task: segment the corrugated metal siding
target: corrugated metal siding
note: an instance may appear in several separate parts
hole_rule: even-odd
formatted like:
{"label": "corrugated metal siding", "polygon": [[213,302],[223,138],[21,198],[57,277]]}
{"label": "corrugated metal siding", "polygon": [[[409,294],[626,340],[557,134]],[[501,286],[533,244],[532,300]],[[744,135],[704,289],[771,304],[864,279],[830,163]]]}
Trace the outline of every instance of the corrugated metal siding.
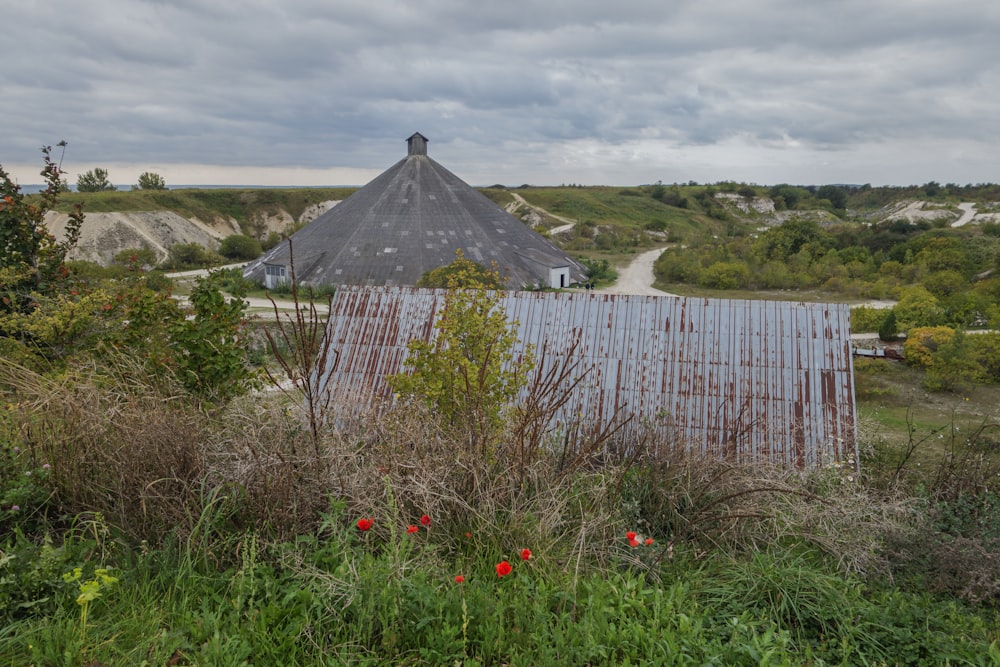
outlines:
{"label": "corrugated metal siding", "polygon": [[[848,309],[847,305],[604,294],[597,292],[504,292],[501,302],[511,323],[518,328],[519,345],[534,344],[542,374],[568,354],[575,340],[581,371],[590,369],[574,398],[557,418],[566,423],[579,417],[605,424],[617,414],[635,414],[634,427],[652,427],[698,450],[726,455],[740,461],[767,460],[797,467],[810,467],[855,459],[855,407]],[[334,296],[328,330],[338,354],[322,372],[325,386],[341,416],[369,408],[377,400],[392,400],[385,378],[402,370],[410,340],[429,339],[446,291],[408,288],[344,288]]]}

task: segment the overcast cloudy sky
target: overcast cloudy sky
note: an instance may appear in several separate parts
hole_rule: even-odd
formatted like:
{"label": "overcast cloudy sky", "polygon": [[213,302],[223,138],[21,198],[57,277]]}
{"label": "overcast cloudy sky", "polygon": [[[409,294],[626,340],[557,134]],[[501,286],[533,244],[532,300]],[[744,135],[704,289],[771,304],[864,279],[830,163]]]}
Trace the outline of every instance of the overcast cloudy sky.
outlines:
{"label": "overcast cloudy sky", "polygon": [[63,165],[72,183],[81,172],[101,165],[120,186],[135,181],[142,171],[155,171],[172,184],[363,185],[405,155],[405,138],[417,130],[430,139],[429,155],[471,184],[605,184],[737,180],[750,182],[910,184],[1000,182],[1000,3],[995,0],[570,0],[483,2],[468,0],[0,0],[4,38],[0,43],[0,163],[23,183],[39,183],[40,145],[69,142]]}

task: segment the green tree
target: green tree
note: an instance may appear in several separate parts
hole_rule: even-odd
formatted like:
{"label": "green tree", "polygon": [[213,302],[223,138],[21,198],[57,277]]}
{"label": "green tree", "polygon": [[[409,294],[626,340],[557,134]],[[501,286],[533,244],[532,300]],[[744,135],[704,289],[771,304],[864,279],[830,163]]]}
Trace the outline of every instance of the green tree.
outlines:
{"label": "green tree", "polygon": [[150,172],[144,172],[139,176],[137,185],[132,189],[145,190],[166,190],[167,188],[164,178],[158,174]]}
{"label": "green tree", "polygon": [[49,231],[44,222],[45,215],[53,209],[62,190],[59,167],[50,157],[51,147],[42,147],[44,166],[41,172],[46,184],[45,191],[28,198],[0,165],[0,196],[4,197],[0,205],[0,312],[31,312],[42,298],[53,296],[65,282],[69,275],[65,263],[67,255],[77,242],[84,216],[79,205],[71,212],[65,238],[60,242]]}
{"label": "green tree", "polygon": [[239,291],[228,299],[221,291],[223,276],[216,272],[198,281],[189,298],[193,311],[192,316],[175,319],[169,324],[170,343],[182,382],[190,391],[213,400],[225,400],[245,392],[258,384],[259,374],[248,365],[248,342],[245,332],[244,320],[247,302],[242,299],[243,292]]}
{"label": "green tree", "polygon": [[885,342],[890,342],[896,340],[898,336],[898,331],[896,315],[894,311],[890,309],[878,329],[878,333],[879,339]]}
{"label": "green tree", "polygon": [[184,269],[188,269],[203,268],[217,263],[217,257],[199,244],[195,243],[179,243],[170,247],[167,265],[175,270]]}
{"label": "green tree", "polygon": [[769,230],[759,238],[755,245],[755,252],[765,261],[770,260],[785,261],[791,256],[796,254],[809,243],[813,248],[827,249],[832,247],[835,242],[831,235],[821,228],[815,221],[793,218],[776,227]]}
{"label": "green tree", "polygon": [[923,384],[928,391],[941,392],[941,391],[962,392],[967,391],[984,377],[983,369],[974,357],[972,347],[968,342],[968,338],[962,331],[956,331],[951,338],[943,341],[931,355],[932,362],[927,369]]}
{"label": "green tree", "polygon": [[921,286],[913,286],[902,290],[899,300],[893,308],[900,331],[906,332],[915,327],[922,327],[935,326],[940,322],[943,312],[938,300],[925,288]]}
{"label": "green tree", "polygon": [[482,289],[453,289],[445,296],[443,309],[434,327],[435,335],[431,341],[417,340],[410,343],[404,372],[389,378],[390,384],[399,395],[412,397],[422,401],[439,415],[447,427],[469,436],[465,440],[480,455],[493,462],[495,444],[503,423],[505,411],[526,384],[528,375],[534,367],[534,351],[529,347],[515,360],[514,349],[517,338],[500,303],[502,292]]}
{"label": "green tree", "polygon": [[124,249],[115,254],[112,260],[112,264],[123,266],[135,266],[146,269],[150,268],[156,265],[157,261],[157,253],[147,246],[139,248],[130,248]]}
{"label": "green tree", "polygon": [[451,264],[431,270],[423,274],[416,283],[418,287],[455,289],[467,288],[503,289],[505,285],[495,266],[488,268],[466,258],[462,250],[458,249]]}
{"label": "green tree", "polygon": [[748,267],[744,264],[739,262],[716,262],[701,271],[698,280],[699,285],[706,287],[723,290],[731,290],[746,287],[749,282],[750,274]]}
{"label": "green tree", "polygon": [[109,180],[108,171],[99,167],[86,172],[78,177],[76,186],[79,192],[92,192],[113,191],[117,189]]}
{"label": "green tree", "polygon": [[225,237],[221,242],[218,250],[219,254],[228,259],[238,261],[255,259],[263,253],[263,248],[258,240],[246,235],[239,234],[236,234]]}
{"label": "green tree", "polygon": [[803,197],[808,196],[808,192],[802,188],[797,187],[787,184],[778,184],[770,188],[768,193],[771,198],[776,200],[780,197],[788,209],[794,209]]}
{"label": "green tree", "polygon": [[816,195],[818,199],[824,199],[830,202],[834,209],[838,210],[842,210],[846,209],[847,201],[847,193],[845,189],[841,187],[833,185],[824,185],[818,189]]}

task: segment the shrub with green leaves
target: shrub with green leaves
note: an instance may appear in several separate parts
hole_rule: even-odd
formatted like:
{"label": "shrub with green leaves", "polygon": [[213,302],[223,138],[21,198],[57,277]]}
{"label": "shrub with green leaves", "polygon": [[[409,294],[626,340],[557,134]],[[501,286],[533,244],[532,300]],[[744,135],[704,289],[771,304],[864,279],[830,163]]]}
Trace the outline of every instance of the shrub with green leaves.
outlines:
{"label": "shrub with green leaves", "polygon": [[174,320],[168,328],[180,378],[185,387],[197,394],[216,400],[224,400],[243,393],[258,383],[258,374],[247,364],[248,344],[243,324],[247,302],[242,299],[242,291],[228,298],[220,291],[222,277],[214,273],[205,278],[199,279],[189,298],[194,311],[192,317]]}
{"label": "shrub with green leaves", "polygon": [[239,234],[235,234],[226,237],[221,242],[218,250],[219,254],[228,259],[236,261],[252,260],[260,256],[263,252],[261,244],[258,240],[246,235]]}
{"label": "shrub with green leaves", "polygon": [[410,343],[405,371],[392,377],[389,381],[398,394],[420,400],[437,413],[455,431],[467,430],[488,459],[492,459],[492,446],[502,425],[505,411],[525,385],[534,365],[534,355],[529,347],[514,364],[514,346],[517,339],[500,304],[501,293],[479,289],[452,289],[445,298],[443,308],[434,327],[436,334],[431,341],[415,340]]}

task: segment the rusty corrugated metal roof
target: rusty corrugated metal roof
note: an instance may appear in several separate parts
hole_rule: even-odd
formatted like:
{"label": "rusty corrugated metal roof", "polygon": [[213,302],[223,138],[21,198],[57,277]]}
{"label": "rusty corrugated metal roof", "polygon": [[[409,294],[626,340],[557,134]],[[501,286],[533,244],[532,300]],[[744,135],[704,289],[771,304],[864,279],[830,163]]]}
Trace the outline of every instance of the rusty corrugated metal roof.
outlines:
{"label": "rusty corrugated metal roof", "polygon": [[[582,415],[584,420],[606,423],[618,412],[635,415],[633,424],[656,429],[695,449],[729,455],[740,461],[766,460],[802,468],[856,459],[855,407],[848,305],[625,295],[592,292],[511,292],[502,293],[501,303],[511,324],[518,329],[519,346],[534,345],[541,373],[573,351],[588,374],[559,418],[565,423]],[[335,409],[355,412],[392,397],[385,376],[401,372],[411,339],[429,339],[447,291],[397,287],[373,288],[343,287],[334,296],[328,328],[337,355],[322,372],[324,386],[335,398]]]}

